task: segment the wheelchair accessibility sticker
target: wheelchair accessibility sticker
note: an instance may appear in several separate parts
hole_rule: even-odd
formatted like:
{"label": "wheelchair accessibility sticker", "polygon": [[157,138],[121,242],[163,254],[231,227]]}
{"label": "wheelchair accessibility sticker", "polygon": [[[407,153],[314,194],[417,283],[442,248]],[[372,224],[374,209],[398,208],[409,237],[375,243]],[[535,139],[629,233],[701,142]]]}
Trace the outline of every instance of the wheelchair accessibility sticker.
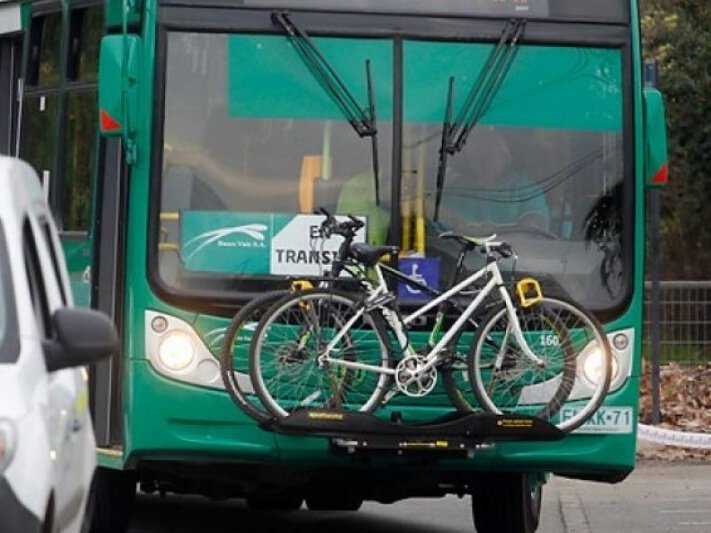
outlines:
{"label": "wheelchair accessibility sticker", "polygon": [[[399,261],[399,267],[402,273],[406,275],[414,281],[424,285],[432,289],[439,290],[440,258],[419,258],[401,258]],[[398,287],[398,297],[405,301],[426,301],[432,299],[433,295],[429,293],[425,290],[416,286],[401,282]]]}

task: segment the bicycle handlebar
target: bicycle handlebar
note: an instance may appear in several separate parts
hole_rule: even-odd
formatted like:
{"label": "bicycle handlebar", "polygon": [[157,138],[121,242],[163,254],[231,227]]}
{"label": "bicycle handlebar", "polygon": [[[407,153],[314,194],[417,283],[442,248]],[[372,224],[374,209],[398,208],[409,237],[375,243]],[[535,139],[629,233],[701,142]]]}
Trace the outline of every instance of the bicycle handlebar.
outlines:
{"label": "bicycle handlebar", "polygon": [[319,230],[322,237],[327,238],[333,235],[340,235],[347,239],[351,239],[354,237],[358,230],[365,226],[364,222],[351,215],[347,215],[348,219],[339,223],[333,214],[328,212],[325,208],[321,207],[316,210],[316,214],[323,214],[326,218],[322,223]]}
{"label": "bicycle handlebar", "polygon": [[466,248],[472,249],[477,247],[488,254],[495,252],[499,253],[503,259],[517,255],[509,243],[502,241],[495,241],[496,234],[481,238],[470,237],[451,231],[445,231],[438,236],[442,239],[454,239]]}
{"label": "bicycle handlebar", "polygon": [[[503,258],[515,257],[516,253],[508,242],[500,241],[495,241],[496,234],[481,238],[470,237],[451,231],[445,231],[438,236],[443,239],[454,239],[467,248],[472,249],[478,247],[487,254],[498,253]],[[334,235],[339,235],[345,238],[347,243],[351,242],[358,230],[362,228],[366,224],[352,215],[347,215],[348,219],[340,222],[329,212],[325,208],[321,207],[315,211],[315,214],[320,214],[326,217],[319,228],[319,232],[322,238],[328,238]]]}

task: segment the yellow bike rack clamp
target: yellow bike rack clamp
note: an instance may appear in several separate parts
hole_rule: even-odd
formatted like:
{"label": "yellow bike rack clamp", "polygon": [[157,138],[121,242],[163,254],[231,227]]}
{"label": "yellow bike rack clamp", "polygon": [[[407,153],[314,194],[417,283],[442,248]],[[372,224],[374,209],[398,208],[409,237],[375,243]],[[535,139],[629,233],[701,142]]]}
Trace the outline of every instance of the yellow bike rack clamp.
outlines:
{"label": "yellow bike rack clamp", "polygon": [[309,290],[314,288],[313,283],[306,279],[300,279],[298,280],[294,280],[291,282],[290,289],[292,292],[303,291]]}
{"label": "yellow bike rack clamp", "polygon": [[524,278],[517,283],[516,288],[519,299],[522,307],[527,308],[542,300],[543,296],[539,283],[536,279],[530,278]]}

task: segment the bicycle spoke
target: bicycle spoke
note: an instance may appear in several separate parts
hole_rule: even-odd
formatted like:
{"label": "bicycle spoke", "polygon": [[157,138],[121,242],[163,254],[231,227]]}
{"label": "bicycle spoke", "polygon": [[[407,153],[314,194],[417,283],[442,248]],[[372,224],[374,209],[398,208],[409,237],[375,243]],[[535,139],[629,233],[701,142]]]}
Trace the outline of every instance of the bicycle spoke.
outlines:
{"label": "bicycle spoke", "polygon": [[222,343],[220,355],[220,369],[225,388],[233,401],[241,410],[251,417],[259,421],[269,419],[269,413],[259,398],[254,389],[253,383],[249,374],[250,342],[256,330],[258,322],[268,308],[288,293],[284,291],[274,291],[254,300],[242,307],[235,315],[225,333]]}
{"label": "bicycle spoke", "polygon": [[376,330],[369,315],[360,311],[355,300],[326,292],[307,292],[281,304],[262,323],[252,352],[253,368],[265,404],[280,417],[299,407],[358,409],[374,409],[384,390],[383,382],[388,378],[380,372],[350,368],[340,363],[349,362],[372,365],[376,369],[387,368],[387,347],[380,332]]}
{"label": "bicycle spoke", "polygon": [[598,349],[609,356],[609,347],[605,336],[598,324],[591,317],[574,305],[557,299],[546,298],[526,309],[518,309],[518,323],[521,329],[521,340],[540,362],[529,356],[512,333],[512,324],[503,306],[489,317],[476,337],[468,363],[470,380],[477,400],[486,409],[493,412],[504,412],[534,415],[552,421],[574,392],[585,400],[584,412],[571,421],[558,422],[560,429],[569,430],[583,422],[583,417],[589,416],[602,399],[607,387],[605,379],[599,383],[586,399],[576,386],[578,358],[585,350]]}

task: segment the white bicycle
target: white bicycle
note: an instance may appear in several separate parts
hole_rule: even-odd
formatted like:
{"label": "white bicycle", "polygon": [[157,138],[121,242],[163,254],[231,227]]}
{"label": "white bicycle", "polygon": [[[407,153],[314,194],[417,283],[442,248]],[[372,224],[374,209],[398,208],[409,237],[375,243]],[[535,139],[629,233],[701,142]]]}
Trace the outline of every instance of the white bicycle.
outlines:
{"label": "white bicycle", "polygon": [[[344,237],[332,275],[335,281],[344,269],[358,282],[360,289],[357,293],[325,288],[297,291],[279,300],[264,314],[252,338],[250,349],[250,374],[261,403],[276,417],[285,417],[298,408],[331,408],[371,412],[399,393],[412,397],[424,397],[434,389],[440,374],[452,403],[462,412],[481,408],[487,412],[524,414],[543,418],[567,433],[583,424],[602,402],[608,390],[611,376],[611,349],[599,322],[588,312],[570,301],[543,296],[536,280],[524,279],[516,283],[516,295],[510,292],[499,268],[499,261],[514,254],[509,245],[490,238],[480,239],[449,232],[439,236],[461,244],[455,279],[460,275],[465,255],[474,250],[482,251],[487,260],[483,267],[439,294],[378,260],[384,255],[397,253],[397,248],[353,243],[353,237],[363,223],[352,217],[341,223],[329,214],[321,227],[324,238],[336,233]],[[399,313],[396,294],[388,288],[386,274],[434,294],[434,298],[405,317]],[[426,347],[418,350],[411,343],[408,327],[433,308],[439,309]],[[577,378],[580,357],[599,357],[599,379],[593,383]],[[561,421],[555,418],[567,400],[573,400],[575,414]],[[446,331],[442,324],[454,305],[460,313]],[[474,332],[466,357],[458,349],[473,328]],[[467,304],[457,302],[465,294]]]}

